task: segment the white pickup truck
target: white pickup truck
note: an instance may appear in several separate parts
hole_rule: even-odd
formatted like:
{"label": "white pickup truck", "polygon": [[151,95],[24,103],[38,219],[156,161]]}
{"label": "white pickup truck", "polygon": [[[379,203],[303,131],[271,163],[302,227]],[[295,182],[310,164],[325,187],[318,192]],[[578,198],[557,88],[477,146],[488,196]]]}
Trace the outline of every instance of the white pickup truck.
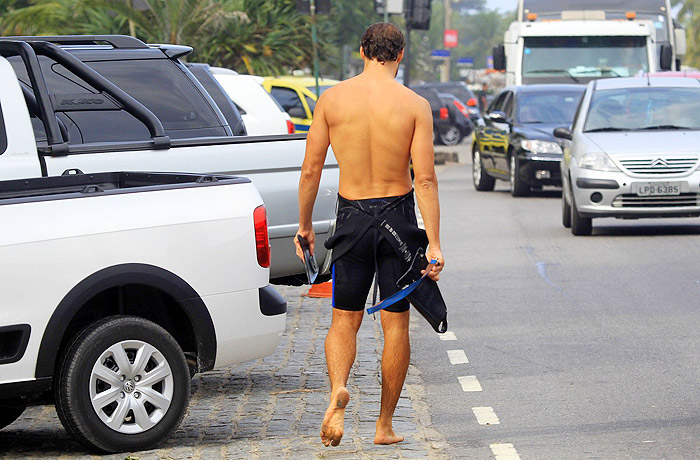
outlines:
{"label": "white pickup truck", "polygon": [[[0,40],[0,54],[19,56],[27,67],[32,90],[23,87],[7,59],[0,57],[0,179],[0,195],[0,293],[0,428],[12,423],[29,404],[55,401],[60,419],[69,432],[86,445],[102,451],[141,450],[163,441],[177,428],[187,408],[190,376],[214,368],[265,356],[274,352],[286,324],[286,302],[270,285],[270,247],[265,206],[257,189],[248,179],[209,175],[103,172],[108,169],[161,170],[167,164],[173,171],[200,160],[199,170],[215,169],[216,160],[239,153],[239,168],[252,156],[265,157],[265,141],[240,144],[238,152],[217,148],[230,138],[195,141],[170,141],[157,117],[97,73],[84,71],[83,78],[103,91],[90,101],[112,100],[146,125],[153,138],[147,141],[70,144],[63,140],[65,124],[59,121],[42,75],[34,48],[26,42]],[[47,140],[36,144],[30,112],[45,130]],[[85,71],[79,61],[67,59],[64,65]]]}
{"label": "white pickup truck", "polygon": [[[59,418],[69,433],[90,448],[107,452],[145,450],[167,439],[179,425],[188,407],[191,375],[211,369],[270,355],[277,347],[286,323],[286,302],[269,283],[269,245],[265,209],[259,193],[247,178],[157,173],[95,173],[0,182],[0,293],[0,428],[7,426],[22,414],[27,405],[54,401]],[[0,120],[0,156],[14,156],[25,127],[4,116]],[[10,103],[0,91],[2,110]]]}
{"label": "white pickup truck", "polygon": [[[269,217],[269,233],[272,249],[271,281],[275,284],[298,284],[305,271],[295,254],[293,238],[298,227],[297,190],[305,148],[305,135],[249,136],[232,136],[227,121],[210,95],[179,59],[192,51],[191,47],[171,45],[147,45],[133,37],[109,35],[105,36],[0,37],[0,64],[0,96],[8,100],[3,106],[6,120],[12,123],[15,147],[11,155],[0,155],[0,180],[7,179],[60,175],[66,169],[79,169],[86,173],[121,170],[204,173],[244,176],[252,181],[263,198]],[[325,164],[314,213],[314,227],[318,240],[316,257],[327,274],[330,258],[322,243],[332,234],[339,173],[335,157],[330,151]]]}

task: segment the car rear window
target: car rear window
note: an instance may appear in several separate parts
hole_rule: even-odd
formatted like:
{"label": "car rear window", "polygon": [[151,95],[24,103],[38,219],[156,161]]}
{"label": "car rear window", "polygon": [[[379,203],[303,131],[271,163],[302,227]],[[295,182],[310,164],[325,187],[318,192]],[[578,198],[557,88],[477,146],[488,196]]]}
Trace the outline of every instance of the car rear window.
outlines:
{"label": "car rear window", "polygon": [[297,92],[291,89],[287,88],[277,87],[273,87],[271,91],[271,95],[275,98],[285,111],[289,112],[289,110],[296,108],[304,108]]}
{"label": "car rear window", "polygon": [[7,136],[5,128],[3,115],[2,112],[2,108],[0,105],[0,154],[4,153],[6,151],[7,147]]}
{"label": "car rear window", "polygon": [[[85,63],[149,109],[159,118],[167,134],[173,138],[217,136],[226,136],[227,132],[218,116],[208,101],[187,76],[175,63],[167,59],[146,59],[91,62]],[[134,117],[123,110],[113,101],[61,65],[41,55],[40,61],[47,85],[60,119],[67,127],[69,143],[132,141],[150,138],[147,128]],[[11,61],[20,81],[31,88],[26,69],[20,59],[13,57]],[[91,104],[93,100],[100,103]]]}
{"label": "car rear window", "polygon": [[106,61],[86,63],[148,108],[160,119],[166,130],[201,128],[208,128],[220,126],[220,122],[214,111],[192,83],[174,63],[167,59],[157,60],[152,59],[139,61]]}

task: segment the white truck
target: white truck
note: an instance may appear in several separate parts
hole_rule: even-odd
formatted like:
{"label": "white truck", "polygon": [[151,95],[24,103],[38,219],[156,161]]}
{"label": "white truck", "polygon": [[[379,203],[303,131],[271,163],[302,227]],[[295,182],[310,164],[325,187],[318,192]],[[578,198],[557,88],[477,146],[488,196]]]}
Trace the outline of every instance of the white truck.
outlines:
{"label": "white truck", "polygon": [[[90,448],[107,452],[145,450],[167,439],[180,424],[188,405],[191,377],[196,373],[273,354],[286,325],[286,302],[269,283],[269,245],[263,201],[249,179],[218,176],[146,173],[95,173],[0,182],[0,293],[0,428],[7,426],[22,414],[27,405],[54,402],[60,419],[69,433]],[[15,120],[21,112],[1,87],[0,155],[22,154],[22,138],[33,134]]]}
{"label": "white truck", "polygon": [[[298,284],[305,277],[304,268],[296,256],[293,241],[298,225],[297,190],[306,144],[304,135],[230,136],[231,130],[214,100],[179,58],[192,51],[191,47],[171,45],[147,45],[134,37],[108,35],[104,36],[0,37],[0,53],[11,65],[0,65],[0,87],[6,87],[6,82],[19,80],[20,91],[16,97],[28,107],[34,136],[24,138],[25,144],[11,156],[0,156],[0,180],[5,179],[59,175],[67,169],[79,169],[86,173],[117,170],[203,173],[246,176],[252,181],[263,198],[268,213],[272,251],[271,280],[273,284]],[[316,257],[325,273],[329,273],[330,256],[322,244],[331,234],[334,226],[339,174],[338,164],[330,150],[324,166],[313,222],[317,237]]]}
{"label": "white truck", "polygon": [[631,0],[614,2],[573,0],[558,1],[548,0],[519,0],[518,21],[511,23],[504,36],[504,44],[493,47],[494,68],[506,71],[506,85],[516,85],[538,83],[585,83],[593,79],[612,77],[626,77],[648,72],[673,69],[680,66],[680,59],[685,53],[685,31],[672,19],[669,0]]}
{"label": "white truck", "polygon": [[[19,56],[28,69],[33,91],[23,88],[8,60],[0,56],[0,176],[16,178],[0,181],[0,290],[0,429],[15,421],[29,404],[55,402],[60,420],[71,434],[92,449],[109,452],[147,449],[166,439],[177,428],[187,408],[191,375],[218,367],[267,356],[275,350],[286,325],[286,301],[269,285],[270,247],[265,206],[256,186],[245,178],[206,174],[90,172],[127,164],[143,170],[162,168],[166,157],[174,170],[188,163],[187,157],[200,154],[205,171],[226,154],[217,150],[219,140],[184,141],[188,146],[172,145],[154,114],[94,72],[83,72],[84,80],[104,90],[89,101],[114,100],[147,125],[153,139],[141,142],[104,142],[74,146],[61,141],[62,131],[41,73],[34,47],[25,41],[0,41],[0,54]],[[265,143],[243,144],[241,151],[251,156],[265,157]],[[30,112],[44,128],[48,139],[37,147]]]}

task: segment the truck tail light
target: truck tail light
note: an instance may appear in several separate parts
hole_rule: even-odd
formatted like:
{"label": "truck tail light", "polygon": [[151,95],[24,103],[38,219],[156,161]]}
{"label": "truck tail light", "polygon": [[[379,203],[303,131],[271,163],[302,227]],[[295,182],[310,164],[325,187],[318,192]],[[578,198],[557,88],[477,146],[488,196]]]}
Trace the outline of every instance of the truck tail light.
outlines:
{"label": "truck tail light", "polygon": [[444,107],[442,108],[440,108],[439,117],[444,120],[449,118],[449,113],[448,108]]}
{"label": "truck tail light", "polygon": [[471,107],[475,107],[479,104],[478,103],[477,99],[472,97],[467,102],[467,106]]}
{"label": "truck tail light", "polygon": [[257,259],[260,266],[264,268],[270,267],[270,248],[268,232],[268,227],[265,207],[262,205],[255,208],[253,215],[254,222],[255,236]]}
{"label": "truck tail light", "polygon": [[458,101],[454,100],[453,101],[454,104],[460,112],[466,117],[469,117],[469,112],[468,112],[466,107]]}
{"label": "truck tail light", "polygon": [[295,127],[292,121],[290,120],[286,120],[287,127],[288,131],[288,134],[294,134],[295,132]]}

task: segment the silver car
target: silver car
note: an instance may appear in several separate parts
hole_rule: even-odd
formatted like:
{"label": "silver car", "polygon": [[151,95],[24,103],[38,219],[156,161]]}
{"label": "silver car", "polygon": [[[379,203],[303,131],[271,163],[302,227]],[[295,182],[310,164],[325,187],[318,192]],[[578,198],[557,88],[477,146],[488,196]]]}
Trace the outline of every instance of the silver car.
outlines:
{"label": "silver car", "polygon": [[641,78],[622,78],[593,81],[588,85],[571,128],[557,128],[554,132],[555,136],[565,140],[564,158],[561,164],[563,189],[562,198],[562,218],[564,227],[571,228],[573,235],[590,235],[592,231],[592,219],[598,217],[635,218],[658,217],[687,217],[700,216],[700,108],[700,81],[690,78],[645,77]]}

